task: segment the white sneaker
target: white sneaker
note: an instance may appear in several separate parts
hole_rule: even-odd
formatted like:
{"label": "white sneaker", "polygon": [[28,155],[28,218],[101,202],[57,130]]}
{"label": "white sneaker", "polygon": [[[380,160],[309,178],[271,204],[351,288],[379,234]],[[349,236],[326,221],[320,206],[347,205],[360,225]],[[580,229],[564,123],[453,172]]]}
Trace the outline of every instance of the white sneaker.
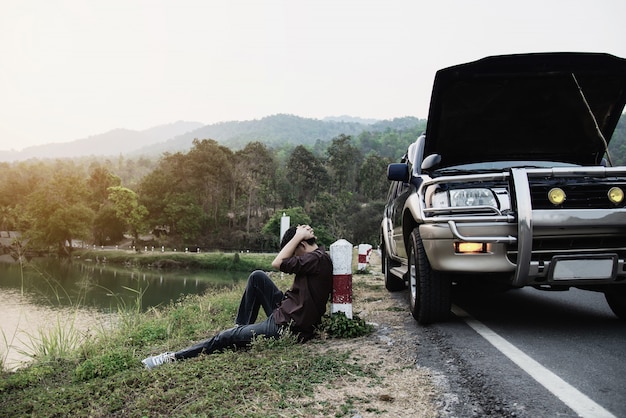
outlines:
{"label": "white sneaker", "polygon": [[167,352],[158,355],[145,358],[142,362],[147,369],[152,369],[165,363],[173,362],[176,360],[174,353]]}

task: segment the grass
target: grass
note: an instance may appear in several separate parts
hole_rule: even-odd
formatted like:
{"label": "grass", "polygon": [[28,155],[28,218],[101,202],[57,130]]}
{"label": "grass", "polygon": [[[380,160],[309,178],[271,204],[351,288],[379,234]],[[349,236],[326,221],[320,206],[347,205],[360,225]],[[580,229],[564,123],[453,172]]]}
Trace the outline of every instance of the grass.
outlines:
{"label": "grass", "polygon": [[[140,361],[148,355],[184,347],[232,325],[242,288],[238,286],[212,295],[191,296],[163,308],[142,312],[132,308],[121,311],[115,328],[102,328],[95,337],[85,339],[76,347],[65,346],[66,335],[53,335],[47,340],[41,339],[39,352],[31,365],[13,372],[2,372],[0,379],[0,410],[4,416],[74,416],[113,417],[174,416],[222,416],[261,417],[307,415],[346,416],[350,414],[354,400],[349,398],[335,405],[310,397],[317,385],[329,385],[340,377],[344,382],[365,377],[377,378],[370,368],[363,367],[346,351],[319,349],[325,341],[315,340],[306,344],[297,344],[293,336],[287,335],[277,340],[259,339],[247,350],[229,351],[165,365],[151,371],[145,370]],[[291,279],[275,274],[274,278],[280,288],[285,288]],[[59,323],[56,328],[60,332],[63,327]]]}
{"label": "grass", "polygon": [[217,252],[195,253],[176,252],[162,253],[160,251],[134,252],[115,250],[102,251],[98,250],[76,250],[74,255],[83,259],[102,260],[105,256],[107,263],[137,267],[164,268],[168,269],[175,268],[199,269],[227,271],[251,271],[256,269],[271,270],[271,263],[276,254],[240,253],[229,253]]}

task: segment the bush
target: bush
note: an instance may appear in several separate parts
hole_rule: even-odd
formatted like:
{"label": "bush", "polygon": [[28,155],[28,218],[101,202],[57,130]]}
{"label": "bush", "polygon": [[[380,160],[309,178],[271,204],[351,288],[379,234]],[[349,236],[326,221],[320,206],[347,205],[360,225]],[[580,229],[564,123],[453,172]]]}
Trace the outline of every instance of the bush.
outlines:
{"label": "bush", "polygon": [[331,338],[353,338],[363,336],[372,333],[374,329],[373,325],[367,323],[357,315],[355,314],[352,319],[347,318],[344,312],[338,312],[330,315],[324,315],[319,330],[320,333],[326,335]]}

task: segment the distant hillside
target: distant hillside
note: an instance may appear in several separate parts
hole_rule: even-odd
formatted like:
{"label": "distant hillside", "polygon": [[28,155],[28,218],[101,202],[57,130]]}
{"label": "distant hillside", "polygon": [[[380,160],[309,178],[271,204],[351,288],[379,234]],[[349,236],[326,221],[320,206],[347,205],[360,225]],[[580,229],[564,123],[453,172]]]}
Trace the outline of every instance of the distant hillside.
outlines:
{"label": "distant hillside", "polygon": [[[355,136],[366,130],[373,131],[382,131],[389,128],[398,129],[417,126],[419,119],[412,117],[399,118],[392,121],[379,121],[374,123],[370,120],[363,120],[359,123],[357,118],[342,117],[336,118],[326,118],[322,120],[306,118],[292,115],[279,114],[266,117],[259,120],[224,122],[205,126],[171,139],[163,143],[143,148],[135,153],[152,154],[156,153],[185,151],[191,148],[194,139],[212,139],[234,150],[240,149],[250,142],[259,141],[270,147],[279,147],[286,144],[297,145],[313,145],[317,140],[329,141],[342,134]],[[354,121],[348,122],[338,120],[348,118]]]}
{"label": "distant hillside", "polygon": [[162,125],[141,131],[137,131],[126,129],[115,129],[105,133],[91,136],[85,138],[63,143],[53,143],[25,148],[21,151],[0,151],[0,161],[19,161],[34,158],[70,158],[95,155],[100,156],[116,156],[122,154],[127,154],[151,144],[159,143],[176,136],[196,129],[204,125],[198,122],[191,122],[179,121],[174,123]]}
{"label": "distant hillside", "polygon": [[379,132],[389,129],[398,130],[411,129],[419,123],[419,119],[412,117],[404,117],[391,120],[377,121],[348,116],[330,117],[321,120],[283,114],[279,114],[256,120],[223,122],[210,125],[206,125],[196,122],[177,122],[140,131],[124,129],[115,129],[105,133],[65,143],[58,143],[29,147],[21,151],[0,151],[0,161],[19,161],[35,158],[71,158],[87,156],[114,156],[123,155],[131,157],[144,156],[154,157],[166,152],[185,152],[192,148],[193,139],[212,139],[234,150],[240,149],[250,142],[259,141],[271,148],[278,148],[284,145],[314,145],[317,140],[329,141],[342,134],[356,136],[364,131]]}

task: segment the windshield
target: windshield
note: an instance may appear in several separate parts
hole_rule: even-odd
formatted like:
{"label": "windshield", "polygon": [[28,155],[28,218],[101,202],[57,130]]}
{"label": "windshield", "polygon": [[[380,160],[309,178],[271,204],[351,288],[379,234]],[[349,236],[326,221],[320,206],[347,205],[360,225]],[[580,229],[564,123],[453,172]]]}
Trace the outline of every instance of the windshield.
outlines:
{"label": "windshield", "polygon": [[438,176],[463,173],[475,173],[498,172],[511,168],[541,168],[564,167],[576,167],[577,165],[568,163],[545,161],[493,161],[491,162],[482,162],[458,165],[439,169],[432,172],[433,176]]}

